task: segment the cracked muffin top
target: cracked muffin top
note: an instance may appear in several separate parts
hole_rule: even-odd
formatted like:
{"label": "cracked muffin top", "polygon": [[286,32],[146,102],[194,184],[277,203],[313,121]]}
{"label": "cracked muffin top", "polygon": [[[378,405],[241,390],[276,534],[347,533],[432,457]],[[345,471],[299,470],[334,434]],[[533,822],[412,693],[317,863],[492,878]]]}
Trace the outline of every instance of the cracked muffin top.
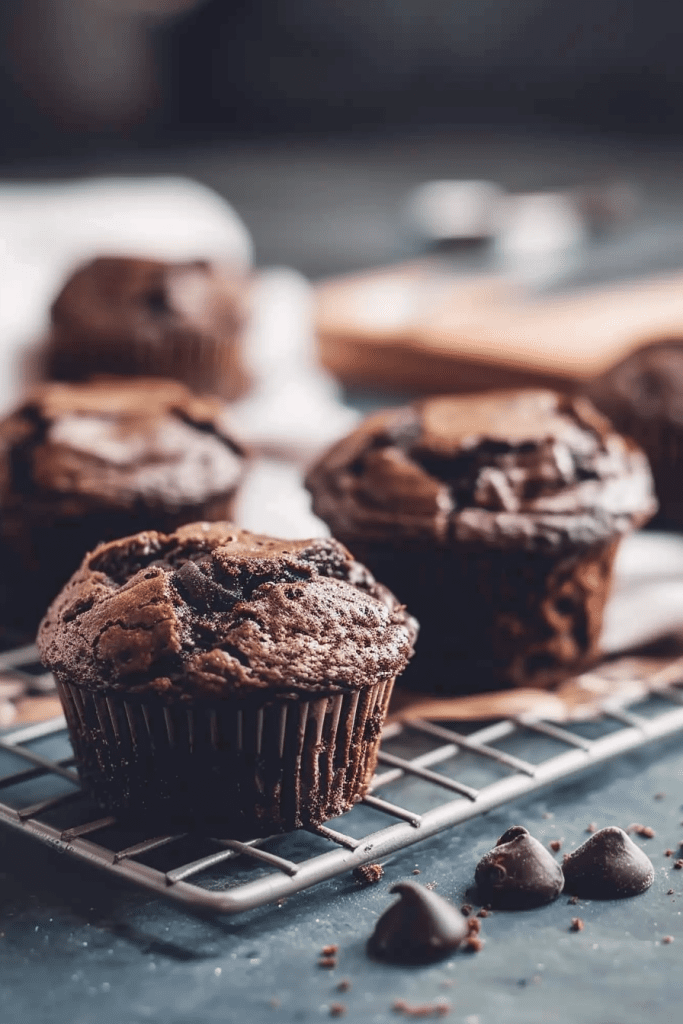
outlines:
{"label": "cracked muffin top", "polygon": [[189,524],[168,535],[151,531],[105,544],[89,554],[48,610],[39,630],[38,647],[44,663],[59,678],[94,688],[114,688],[192,698],[250,694],[254,690],[336,692],[368,686],[395,677],[408,664],[417,630],[416,623],[388,590],[380,584],[338,542],[328,539],[286,541],[255,535],[226,522]]}
{"label": "cracked muffin top", "polygon": [[217,399],[196,397],[180,382],[155,378],[100,378],[87,383],[53,383],[35,387],[20,408],[0,423],[0,501],[6,518],[14,506],[23,517],[26,510],[47,508],[54,515],[70,518],[97,509],[137,509],[141,502],[150,507],[179,508],[190,507],[235,490],[243,471],[244,453],[227,430],[225,404]]}
{"label": "cracked muffin top", "polygon": [[648,520],[656,509],[648,460],[634,442],[619,435],[589,402],[542,389],[430,398],[403,408],[382,411],[367,419],[354,432],[331,448],[310,472],[307,479],[315,512],[330,525],[332,532],[353,546],[353,541],[464,543],[549,549],[594,543],[624,533]]}

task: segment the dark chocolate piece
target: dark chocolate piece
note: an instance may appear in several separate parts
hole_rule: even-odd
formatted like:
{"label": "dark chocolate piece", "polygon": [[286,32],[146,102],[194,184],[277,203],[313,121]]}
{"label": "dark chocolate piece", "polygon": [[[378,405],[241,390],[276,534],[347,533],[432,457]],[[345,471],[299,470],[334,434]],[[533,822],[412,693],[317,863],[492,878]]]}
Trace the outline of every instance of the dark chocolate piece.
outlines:
{"label": "dark chocolate piece", "polygon": [[573,853],[565,857],[563,868],[566,886],[569,891],[582,897],[606,899],[634,896],[646,891],[654,881],[654,868],[649,858],[620,827],[611,826],[598,831]]}
{"label": "dark chocolate piece", "polygon": [[555,900],[562,891],[564,883],[562,869],[543,845],[529,834],[523,826],[513,826],[502,835],[494,848],[481,859],[475,871],[475,878],[482,901],[503,909],[520,909],[538,906]]}
{"label": "dark chocolate piece", "polygon": [[438,895],[413,882],[401,882],[391,888],[391,893],[400,893],[401,899],[395,903],[380,917],[368,942],[367,949],[371,956],[395,962],[420,964],[442,959],[457,948],[468,936],[468,925],[459,910]]}

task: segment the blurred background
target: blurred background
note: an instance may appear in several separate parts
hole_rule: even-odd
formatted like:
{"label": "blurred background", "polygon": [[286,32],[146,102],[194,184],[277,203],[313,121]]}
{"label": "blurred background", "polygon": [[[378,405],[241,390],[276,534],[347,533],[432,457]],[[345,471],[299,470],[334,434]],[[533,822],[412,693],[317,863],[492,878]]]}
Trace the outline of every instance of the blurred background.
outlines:
{"label": "blurred background", "polygon": [[511,189],[555,188],[626,172],[645,187],[656,172],[661,202],[677,188],[679,137],[683,128],[683,67],[679,54],[683,9],[662,0],[384,0],[87,0],[4,0],[0,10],[0,66],[1,172],[6,179],[111,171],[180,171],[200,178],[229,198],[252,230],[259,262],[285,262],[315,276],[386,261],[409,253],[409,245],[396,228],[396,210],[413,184],[432,177],[491,177]]}

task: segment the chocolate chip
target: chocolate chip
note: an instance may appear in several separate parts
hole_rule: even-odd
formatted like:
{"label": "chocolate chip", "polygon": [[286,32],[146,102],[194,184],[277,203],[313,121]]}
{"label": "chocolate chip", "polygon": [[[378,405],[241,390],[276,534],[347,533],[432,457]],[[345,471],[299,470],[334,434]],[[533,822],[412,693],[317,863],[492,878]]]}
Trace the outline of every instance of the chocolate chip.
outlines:
{"label": "chocolate chip", "polygon": [[507,830],[500,838],[495,847],[481,859],[475,870],[475,878],[482,900],[496,907],[507,909],[527,908],[550,902],[561,893],[564,883],[562,870],[545,847],[520,825]]}
{"label": "chocolate chip", "polygon": [[334,956],[338,951],[338,946],[334,944],[330,944],[323,947],[321,951],[321,956],[326,957]]}
{"label": "chocolate chip", "polygon": [[337,991],[345,992],[351,989],[351,983],[349,979],[341,979],[336,986]]}
{"label": "chocolate chip", "polygon": [[461,908],[461,912],[463,916],[468,917],[472,912],[473,907],[469,904],[464,904]]}
{"label": "chocolate chip", "polygon": [[662,937],[661,942],[663,944],[669,944],[673,943],[674,939],[674,937],[670,935],[665,935],[667,936]]}
{"label": "chocolate chip", "polygon": [[683,868],[683,859],[679,859],[674,862],[673,867],[675,869],[679,870]]}
{"label": "chocolate chip", "polygon": [[331,1003],[329,1010],[330,1016],[334,1017],[338,1017],[343,1016],[346,1012],[346,1006],[341,1003]]}
{"label": "chocolate chip", "polygon": [[564,860],[563,868],[567,890],[579,896],[600,899],[620,898],[637,895],[649,888],[654,879],[654,868],[648,857],[630,838],[624,830],[612,825],[597,832]]}
{"label": "chocolate chip", "polygon": [[465,942],[465,951],[473,953],[480,952],[483,948],[484,944],[484,940],[483,940],[477,936],[469,935]]}
{"label": "chocolate chip", "polygon": [[548,844],[550,849],[554,852],[558,852],[562,846],[562,842],[559,840],[553,840]]}
{"label": "chocolate chip", "polygon": [[468,936],[468,926],[461,913],[443,898],[414,882],[401,882],[393,886],[390,891],[400,894],[400,900],[390,906],[377,922],[367,946],[369,955],[380,959],[406,963],[425,963],[441,959],[457,948]]}

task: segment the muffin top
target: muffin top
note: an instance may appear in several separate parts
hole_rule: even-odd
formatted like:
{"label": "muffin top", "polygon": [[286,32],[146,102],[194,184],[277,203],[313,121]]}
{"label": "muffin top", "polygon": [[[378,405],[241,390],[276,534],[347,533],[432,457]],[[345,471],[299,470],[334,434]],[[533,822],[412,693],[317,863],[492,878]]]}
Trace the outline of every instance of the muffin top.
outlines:
{"label": "muffin top", "polygon": [[101,545],[87,557],[49,609],[41,625],[38,640],[41,658],[56,675],[94,688],[107,687],[193,697],[248,696],[253,690],[336,692],[360,688],[395,677],[404,668],[412,652],[417,624],[391,594],[335,540],[284,541],[251,534],[228,523],[192,523],[169,535],[147,532]]}
{"label": "muffin top", "polygon": [[86,383],[54,383],[37,386],[18,409],[0,423],[0,504],[6,514],[13,503],[21,508],[44,503],[68,517],[98,508],[134,509],[142,504],[178,510],[230,492],[237,485],[243,469],[244,453],[227,431],[225,405],[218,399],[196,397],[181,383],[157,378],[102,378]]}
{"label": "muffin top", "polygon": [[619,425],[633,425],[633,417],[639,420],[664,420],[683,426],[683,341],[671,340],[657,343],[636,350],[615,366],[588,384],[587,393],[593,402]]}
{"label": "muffin top", "polygon": [[646,521],[656,509],[647,459],[633,442],[620,436],[589,402],[544,390],[517,390],[425,399],[403,408],[382,411],[368,418],[353,433],[332,447],[309,473],[307,480],[315,511],[347,544],[357,540],[396,543],[481,544],[499,547],[552,548],[589,544],[620,534]]}
{"label": "muffin top", "polygon": [[190,338],[194,336],[231,337],[245,319],[244,276],[222,271],[205,261],[178,263],[128,257],[98,257],[78,268],[68,280],[53,304],[51,311],[53,326],[59,334],[85,340],[90,345],[101,343],[133,342],[146,347],[162,347],[173,336]]}

